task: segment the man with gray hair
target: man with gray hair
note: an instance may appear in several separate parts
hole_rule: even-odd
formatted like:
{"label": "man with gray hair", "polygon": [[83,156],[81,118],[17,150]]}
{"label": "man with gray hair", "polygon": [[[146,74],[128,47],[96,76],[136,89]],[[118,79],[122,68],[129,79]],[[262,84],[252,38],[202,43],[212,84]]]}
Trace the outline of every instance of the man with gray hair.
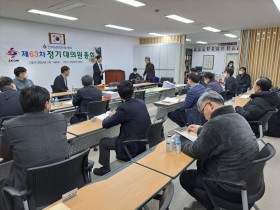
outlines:
{"label": "man with gray hair", "polygon": [[[186,154],[196,159],[197,159],[197,170],[188,170],[183,172],[180,177],[181,186],[192,196],[205,207],[208,209],[213,209],[213,207],[208,197],[209,196],[200,196],[204,193],[198,193],[198,189],[205,192],[205,188],[203,182],[204,177],[229,181],[239,181],[250,164],[250,162],[256,158],[259,151],[259,148],[254,134],[245,118],[236,113],[235,112],[232,106],[224,106],[224,101],[221,95],[214,91],[210,91],[202,94],[197,103],[198,109],[205,118],[209,121],[202,126],[196,125],[190,125],[187,131],[196,133],[198,135],[196,141],[192,142],[186,139],[182,144],[182,151]],[[230,201],[241,201],[240,191],[229,185],[219,183],[209,182],[208,186],[211,192],[216,195]]]}
{"label": "man with gray hair", "polygon": [[146,79],[148,82],[151,78],[155,77],[155,70],[154,66],[150,61],[150,57],[145,57],[145,59],[146,67],[143,75],[143,79],[144,77],[147,73]]}
{"label": "man with gray hair", "polygon": [[93,86],[93,77],[89,75],[84,75],[81,80],[84,87],[80,89],[77,91],[77,95],[74,97],[73,102],[72,102],[74,106],[79,106],[76,112],[75,117],[71,118],[71,124],[79,122],[84,121],[86,120],[86,116],[82,115],[79,115],[79,113],[84,112],[88,112],[88,111],[87,107],[89,102],[100,101],[102,100],[102,91],[97,88]]}

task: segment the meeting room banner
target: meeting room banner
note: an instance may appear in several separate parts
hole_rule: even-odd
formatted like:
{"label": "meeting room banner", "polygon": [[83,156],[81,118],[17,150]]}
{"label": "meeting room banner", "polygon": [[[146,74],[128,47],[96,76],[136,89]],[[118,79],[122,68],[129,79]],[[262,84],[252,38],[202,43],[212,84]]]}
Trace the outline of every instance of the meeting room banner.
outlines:
{"label": "meeting room banner", "polygon": [[14,65],[18,63],[20,65],[40,65],[57,64],[61,65],[78,64],[88,63],[96,56],[101,54],[101,47],[93,47],[84,49],[66,45],[62,46],[55,45],[37,44],[25,44],[21,43],[13,44],[2,42],[0,42],[0,66]]}

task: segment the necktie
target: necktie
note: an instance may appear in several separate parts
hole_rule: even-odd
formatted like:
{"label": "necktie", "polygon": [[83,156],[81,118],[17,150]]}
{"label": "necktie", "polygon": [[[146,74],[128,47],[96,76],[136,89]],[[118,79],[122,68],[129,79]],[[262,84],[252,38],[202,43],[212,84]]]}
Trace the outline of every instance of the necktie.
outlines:
{"label": "necktie", "polygon": [[68,87],[67,83],[67,79],[65,77],[65,83],[66,87]]}
{"label": "necktie", "polygon": [[102,70],[102,64],[100,62],[99,67],[102,72],[103,68]]}

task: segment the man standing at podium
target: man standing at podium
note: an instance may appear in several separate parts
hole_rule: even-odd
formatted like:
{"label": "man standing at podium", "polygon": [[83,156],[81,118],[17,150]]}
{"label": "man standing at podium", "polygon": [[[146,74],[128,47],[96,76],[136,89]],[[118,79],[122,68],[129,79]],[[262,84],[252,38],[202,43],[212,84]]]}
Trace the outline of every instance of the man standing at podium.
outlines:
{"label": "man standing at podium", "polygon": [[146,74],[147,74],[146,79],[147,81],[151,80],[149,79],[155,77],[155,71],[154,66],[150,61],[150,57],[145,57],[145,59],[146,67],[143,75],[143,79]]}
{"label": "man standing at podium", "polygon": [[103,78],[103,74],[104,72],[102,66],[102,56],[99,55],[97,56],[96,57],[97,62],[93,65],[93,74],[94,84],[95,86],[101,84],[101,82]]}

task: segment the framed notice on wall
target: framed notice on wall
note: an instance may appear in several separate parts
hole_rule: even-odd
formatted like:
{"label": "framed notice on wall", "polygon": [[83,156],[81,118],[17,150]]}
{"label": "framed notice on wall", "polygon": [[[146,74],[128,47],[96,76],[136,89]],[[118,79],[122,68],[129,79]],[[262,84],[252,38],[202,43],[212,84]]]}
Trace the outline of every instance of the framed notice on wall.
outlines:
{"label": "framed notice on wall", "polygon": [[212,70],[213,70],[214,64],[214,55],[204,55],[203,58],[203,69]]}

